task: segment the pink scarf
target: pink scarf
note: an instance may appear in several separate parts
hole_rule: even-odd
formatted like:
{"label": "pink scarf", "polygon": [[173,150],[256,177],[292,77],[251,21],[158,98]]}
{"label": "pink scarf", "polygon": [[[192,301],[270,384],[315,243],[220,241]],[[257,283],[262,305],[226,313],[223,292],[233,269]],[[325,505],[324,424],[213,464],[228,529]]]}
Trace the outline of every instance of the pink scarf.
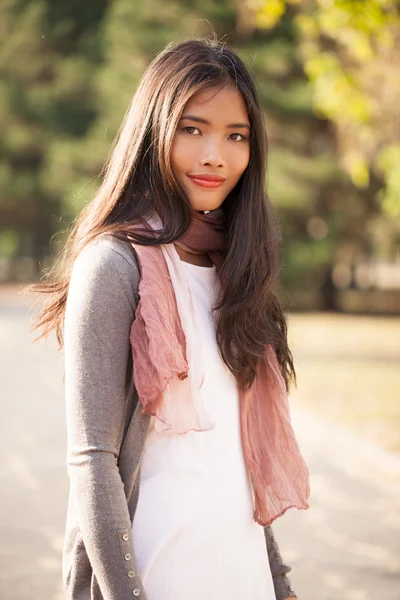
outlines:
{"label": "pink scarf", "polygon": [[[143,412],[156,417],[155,428],[158,433],[183,434],[190,430],[201,432],[213,428],[215,424],[201,401],[200,390],[203,380],[203,369],[200,340],[194,307],[180,258],[173,244],[146,246],[134,244],[139,261],[141,273],[139,288],[140,297],[131,331],[134,377]],[[241,437],[245,462],[250,472],[254,494],[254,521],[266,527],[290,508],[307,509],[310,490],[308,469],[300,452],[291,424],[288,400],[284,381],[274,348],[267,343],[264,358],[258,362],[255,382],[247,392],[239,391]],[[223,242],[223,232],[220,208],[205,215],[196,213],[188,231],[176,244],[193,252],[208,253],[218,271],[221,265],[220,249]],[[147,221],[154,230],[162,226],[160,219],[156,216]]]}

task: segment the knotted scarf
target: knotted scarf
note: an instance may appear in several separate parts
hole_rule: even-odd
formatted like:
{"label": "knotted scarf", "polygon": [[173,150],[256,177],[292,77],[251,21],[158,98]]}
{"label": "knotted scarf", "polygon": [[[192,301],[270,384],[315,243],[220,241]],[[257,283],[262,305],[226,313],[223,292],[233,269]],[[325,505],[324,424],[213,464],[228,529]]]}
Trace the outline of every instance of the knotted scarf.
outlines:
{"label": "knotted scarf", "polygon": [[[155,417],[155,430],[161,434],[184,434],[190,430],[201,432],[215,427],[215,423],[204,406],[200,394],[203,378],[202,350],[195,309],[180,257],[173,243],[149,246],[133,243],[138,257],[141,275],[139,285],[139,300],[130,336],[135,384],[143,412]],[[307,509],[310,490],[308,469],[300,452],[291,423],[288,399],[284,379],[273,346],[266,343],[264,357],[257,364],[255,381],[247,391],[239,390],[240,429],[244,460],[251,477],[254,503],[254,521],[266,527],[290,508]],[[222,209],[218,209],[207,214],[195,213],[189,229],[175,244],[194,253],[208,253],[218,273],[222,263],[220,251],[223,243]],[[146,221],[153,230],[163,227],[161,221],[156,214]]]}

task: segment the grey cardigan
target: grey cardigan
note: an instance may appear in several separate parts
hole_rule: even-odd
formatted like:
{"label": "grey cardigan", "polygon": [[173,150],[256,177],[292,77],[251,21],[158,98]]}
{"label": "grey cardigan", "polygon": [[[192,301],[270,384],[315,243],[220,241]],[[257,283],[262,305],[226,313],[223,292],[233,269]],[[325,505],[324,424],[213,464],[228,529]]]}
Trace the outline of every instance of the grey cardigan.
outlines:
{"label": "grey cardigan", "polygon": [[[62,579],[67,600],[146,600],[146,594],[137,567],[131,532],[139,491],[141,459],[150,417],[142,413],[132,374],[132,356],[129,336],[138,300],[139,267],[136,255],[130,244],[107,234],[98,238],[83,249],[74,263],[67,300],[64,327],[65,388],[67,431],[67,470],[70,484],[62,563]],[[295,595],[287,575],[292,568],[282,562],[278,546],[271,527],[264,528],[266,544],[277,600],[282,600]]]}

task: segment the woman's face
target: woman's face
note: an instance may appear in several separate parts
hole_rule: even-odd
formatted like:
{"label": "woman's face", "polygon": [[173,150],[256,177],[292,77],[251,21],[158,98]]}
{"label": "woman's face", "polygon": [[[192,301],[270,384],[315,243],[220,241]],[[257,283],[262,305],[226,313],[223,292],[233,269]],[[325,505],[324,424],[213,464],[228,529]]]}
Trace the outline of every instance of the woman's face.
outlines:
{"label": "woman's face", "polygon": [[[186,103],[173,140],[171,159],[173,173],[187,194],[194,210],[213,210],[219,207],[237,183],[247,166],[250,158],[250,124],[242,95],[232,87],[226,87],[219,90],[215,89],[202,90],[196,94]],[[195,176],[218,176],[221,180],[216,182],[196,179]]]}

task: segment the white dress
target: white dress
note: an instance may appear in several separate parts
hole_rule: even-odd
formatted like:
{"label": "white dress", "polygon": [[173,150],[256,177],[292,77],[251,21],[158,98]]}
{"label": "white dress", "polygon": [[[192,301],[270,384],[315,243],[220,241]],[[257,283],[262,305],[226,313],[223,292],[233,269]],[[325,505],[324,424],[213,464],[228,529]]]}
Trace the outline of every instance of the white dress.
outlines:
{"label": "white dress", "polygon": [[152,416],[142,459],[138,503],[132,526],[132,534],[139,572],[149,600],[263,600],[276,600],[266,547],[263,528],[253,520],[253,493],[244,462],[240,436],[239,401],[236,380],[219,355],[212,316],[210,310],[219,283],[215,267],[201,267],[182,261],[200,325],[204,367],[204,382],[201,390],[203,402],[216,423],[215,429],[199,432],[190,431],[182,435],[158,433],[154,431],[154,418]]}

